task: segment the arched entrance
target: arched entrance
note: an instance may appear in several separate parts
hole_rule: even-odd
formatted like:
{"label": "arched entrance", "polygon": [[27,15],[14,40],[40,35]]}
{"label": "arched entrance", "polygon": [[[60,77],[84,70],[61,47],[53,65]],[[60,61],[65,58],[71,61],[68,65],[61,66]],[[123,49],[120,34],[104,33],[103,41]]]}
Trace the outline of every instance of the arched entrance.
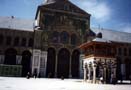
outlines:
{"label": "arched entrance", "polygon": [[125,66],[126,71],[125,69],[126,73],[126,80],[130,80],[131,70],[131,63],[130,59],[126,59],[125,61],[126,67]]}
{"label": "arched entrance", "polygon": [[72,74],[72,78],[78,78],[79,76],[79,60],[80,52],[78,50],[74,50],[72,54],[71,68]]}
{"label": "arched entrance", "polygon": [[118,80],[122,80],[122,76],[121,67],[122,62],[121,58],[117,57],[117,70],[116,68],[117,72],[116,70],[117,74],[117,78]]}
{"label": "arched entrance", "polygon": [[58,54],[58,60],[57,73],[58,78],[59,78],[63,76],[64,78],[68,78],[69,74],[69,64],[70,56],[70,52],[66,49],[64,48],[60,50]]}
{"label": "arched entrance", "polygon": [[46,76],[52,78],[54,77],[55,69],[55,65],[56,57],[56,53],[54,48],[50,48],[49,47],[48,52],[47,56],[48,54],[47,59],[47,65],[46,72]]}
{"label": "arched entrance", "polygon": [[11,48],[9,50],[8,48],[5,52],[5,57],[4,64],[11,65],[15,65],[16,63],[16,59],[17,51],[15,49]]}
{"label": "arched entrance", "polygon": [[25,77],[26,76],[28,72],[30,72],[31,58],[31,53],[27,50],[23,52],[22,55],[22,64],[21,62],[22,66],[22,76]]}

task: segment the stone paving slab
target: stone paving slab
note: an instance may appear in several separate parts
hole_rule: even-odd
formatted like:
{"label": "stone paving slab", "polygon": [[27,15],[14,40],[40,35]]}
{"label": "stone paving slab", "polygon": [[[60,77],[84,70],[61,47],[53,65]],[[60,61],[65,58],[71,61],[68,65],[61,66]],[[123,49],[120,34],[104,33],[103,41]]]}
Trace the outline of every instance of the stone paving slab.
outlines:
{"label": "stone paving slab", "polygon": [[57,79],[52,79],[42,78],[38,78],[34,79],[34,78],[29,79],[23,78],[18,78],[4,77],[0,77],[0,90],[131,90],[131,84],[118,84],[114,85],[108,84],[92,84],[83,82],[83,80],[77,79],[63,79],[65,80]]}

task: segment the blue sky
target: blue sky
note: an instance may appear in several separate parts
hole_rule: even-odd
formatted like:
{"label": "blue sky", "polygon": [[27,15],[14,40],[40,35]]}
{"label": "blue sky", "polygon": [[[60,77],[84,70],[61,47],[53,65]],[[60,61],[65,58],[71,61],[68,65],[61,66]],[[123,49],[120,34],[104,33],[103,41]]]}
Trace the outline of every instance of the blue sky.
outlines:
{"label": "blue sky", "polygon": [[[122,31],[127,32],[131,32],[131,0],[69,0],[71,1],[78,6],[86,11],[92,15],[91,18],[91,27],[97,27],[106,28],[114,30]],[[43,0],[0,0],[0,16],[14,16],[19,18],[34,19],[36,11],[38,5],[42,4],[45,1]]]}

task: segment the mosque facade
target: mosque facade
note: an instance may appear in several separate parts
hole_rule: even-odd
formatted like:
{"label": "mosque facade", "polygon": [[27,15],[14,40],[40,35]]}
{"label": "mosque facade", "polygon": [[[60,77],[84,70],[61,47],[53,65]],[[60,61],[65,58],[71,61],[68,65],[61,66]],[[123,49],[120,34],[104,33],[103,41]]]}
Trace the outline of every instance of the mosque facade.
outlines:
{"label": "mosque facade", "polygon": [[[115,47],[113,46],[114,50],[113,57],[107,61],[113,61],[115,65],[116,69],[116,77],[119,79],[128,79],[131,75],[131,34],[127,33],[109,30],[101,29],[90,29],[90,17],[91,15],[78,7],[69,0],[46,0],[42,5],[38,6],[35,18],[35,20],[24,20],[18,19],[14,17],[8,17],[4,18],[0,17],[0,72],[0,76],[14,76],[18,77],[20,76],[25,77],[29,71],[32,75],[35,74],[39,77],[58,78],[64,77],[65,78],[81,78],[89,76],[84,72],[85,63],[89,60],[84,58],[86,58],[85,50],[90,51],[86,49],[81,50],[80,46],[81,46],[85,43],[90,42],[96,39],[100,42],[103,41],[108,41],[112,42]],[[106,52],[103,50],[105,46],[103,46],[101,50],[101,52]],[[106,56],[103,61],[106,62],[107,58]],[[99,44],[97,49],[100,47]],[[109,48],[108,51],[111,52]]]}

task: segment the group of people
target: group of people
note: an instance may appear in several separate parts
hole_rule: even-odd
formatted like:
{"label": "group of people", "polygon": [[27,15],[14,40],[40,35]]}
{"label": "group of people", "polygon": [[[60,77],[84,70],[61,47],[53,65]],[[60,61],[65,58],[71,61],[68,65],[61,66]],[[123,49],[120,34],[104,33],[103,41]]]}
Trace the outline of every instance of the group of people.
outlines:
{"label": "group of people", "polygon": [[[30,79],[31,75],[30,72],[28,72],[26,78],[29,79]],[[35,74],[34,72],[33,77],[36,78],[37,76],[36,72]]]}

